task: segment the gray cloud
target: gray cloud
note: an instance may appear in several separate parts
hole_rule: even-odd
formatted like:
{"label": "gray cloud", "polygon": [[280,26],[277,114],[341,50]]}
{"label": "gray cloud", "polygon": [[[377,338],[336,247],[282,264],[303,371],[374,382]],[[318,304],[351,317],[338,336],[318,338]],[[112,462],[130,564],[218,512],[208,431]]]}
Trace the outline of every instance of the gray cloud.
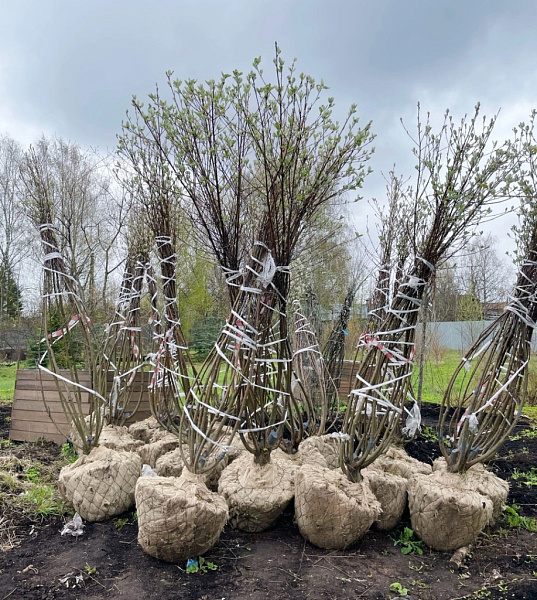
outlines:
{"label": "gray cloud", "polygon": [[388,172],[395,161],[404,172],[412,173],[411,145],[399,123],[400,116],[413,128],[418,99],[426,109],[440,116],[448,105],[457,116],[471,111],[478,100],[489,114],[501,108],[500,135],[508,135],[512,125],[527,117],[537,95],[537,76],[534,66],[537,44],[534,28],[537,6],[533,0],[471,0],[374,0],[161,0],[151,3],[144,0],[95,0],[88,2],[25,0],[3,0],[0,10],[0,129],[27,143],[42,132],[57,135],[88,146],[112,149],[133,93],[145,98],[157,82],[164,87],[166,70],[173,69],[177,77],[207,79],[233,69],[248,70],[254,57],[261,55],[268,71],[277,39],[287,60],[298,57],[298,68],[329,84],[342,116],[350,103],[357,103],[363,123],[373,119],[377,152],[372,164],[377,172],[367,184],[366,196],[382,195],[384,186],[380,171]]}

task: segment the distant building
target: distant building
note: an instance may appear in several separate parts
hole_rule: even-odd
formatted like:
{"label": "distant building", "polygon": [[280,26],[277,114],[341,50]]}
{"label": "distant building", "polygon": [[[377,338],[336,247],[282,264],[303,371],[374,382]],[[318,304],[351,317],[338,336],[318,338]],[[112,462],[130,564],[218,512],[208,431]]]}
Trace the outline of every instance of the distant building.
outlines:
{"label": "distant building", "polygon": [[483,304],[483,318],[487,321],[491,321],[495,319],[501,315],[504,311],[508,303],[506,302],[490,302]]}
{"label": "distant building", "polygon": [[4,329],[0,328],[0,362],[25,360],[27,356],[28,346],[28,339],[30,339],[32,335],[30,331],[23,327],[7,327]]}

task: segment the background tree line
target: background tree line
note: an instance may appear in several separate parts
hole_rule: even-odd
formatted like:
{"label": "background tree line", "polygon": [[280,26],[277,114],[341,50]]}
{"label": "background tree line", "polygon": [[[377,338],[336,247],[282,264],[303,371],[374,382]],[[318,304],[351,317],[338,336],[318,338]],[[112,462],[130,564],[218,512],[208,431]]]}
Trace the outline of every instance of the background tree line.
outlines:
{"label": "background tree line", "polygon": [[[5,136],[0,138],[0,350],[24,346],[24,338],[37,338],[43,332],[36,332],[42,287],[39,233],[40,216],[34,212],[39,199],[49,205],[61,252],[72,274],[82,283],[85,305],[90,307],[94,318],[104,323],[116,299],[129,243],[145,226],[140,208],[148,191],[148,181],[167,189],[177,210],[170,210],[168,216],[176,232],[178,263],[177,290],[183,328],[191,347],[205,353],[212,345],[227,313],[225,274],[215,261],[200,233],[200,215],[194,215],[181,189],[163,172],[158,180],[154,159],[149,156],[148,145],[128,150],[125,141],[135,124],[126,122],[118,156],[103,156],[61,139],[42,138],[25,150],[17,141]],[[414,232],[408,230],[409,214],[418,217],[418,208],[407,203],[409,196],[403,180],[392,172],[387,179],[386,198],[372,201],[376,214],[376,232],[357,237],[349,208],[331,203],[309,228],[293,265],[292,296],[300,300],[306,315],[315,326],[321,343],[326,344],[345,304],[350,302],[350,319],[345,333],[350,354],[363,327],[368,310],[388,305],[396,283],[403,275]],[[429,321],[479,320],[487,317],[493,304],[504,302],[512,284],[514,270],[501,255],[496,238],[489,234],[471,238],[437,270],[431,289]],[[150,306],[141,306],[149,314]]]}
{"label": "background tree line", "polygon": [[[16,140],[3,135],[0,139],[0,351],[16,358],[18,349],[25,347],[27,340],[37,340],[43,333],[40,322],[41,298],[43,288],[41,268],[43,252],[38,229],[42,219],[35,209],[44,203],[49,207],[60,250],[70,271],[82,284],[85,305],[91,308],[92,318],[104,324],[116,301],[129,243],[145,226],[139,210],[141,191],[133,180],[131,167],[123,157],[103,156],[61,139],[42,138],[25,150]],[[306,298],[308,290],[314,290],[311,311],[317,313],[319,327],[328,331],[330,322],[344,299],[349,282],[355,275],[357,258],[360,254],[350,217],[341,206],[330,206],[309,233],[309,244],[301,251],[294,267],[294,295]],[[176,230],[178,263],[177,290],[183,328],[192,347],[204,353],[211,347],[227,314],[227,293],[225,277],[199,236],[195,223],[179,211],[168,215]],[[52,319],[46,327],[52,331],[63,326]],[[180,204],[181,193],[173,189],[175,203]],[[146,302],[141,308],[148,316],[152,308]]]}

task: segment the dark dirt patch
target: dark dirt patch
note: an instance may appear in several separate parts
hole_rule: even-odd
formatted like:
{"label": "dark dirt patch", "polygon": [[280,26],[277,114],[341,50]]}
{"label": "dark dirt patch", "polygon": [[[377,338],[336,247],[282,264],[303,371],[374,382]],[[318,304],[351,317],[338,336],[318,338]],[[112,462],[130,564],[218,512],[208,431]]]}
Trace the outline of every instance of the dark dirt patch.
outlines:
{"label": "dark dirt patch", "polygon": [[[102,523],[87,524],[85,533],[80,539],[61,537],[59,532],[66,519],[55,518],[45,523],[22,523],[18,531],[20,545],[0,556],[0,600],[74,599],[111,598],[170,600],[301,599],[383,599],[399,597],[396,592],[390,592],[390,584],[398,582],[409,591],[406,598],[429,600],[451,600],[464,598],[521,599],[537,598],[537,534],[509,529],[503,522],[481,535],[463,569],[452,569],[449,565],[450,553],[434,552],[425,547],[423,555],[403,555],[394,542],[403,526],[411,526],[406,514],[397,529],[388,533],[371,531],[352,549],[344,551],[327,551],[316,548],[302,538],[293,522],[293,510],[291,506],[272,530],[259,534],[247,534],[226,528],[219,542],[205,557],[219,568],[204,574],[186,574],[184,565],[170,565],[146,555],[137,544],[137,525],[132,512],[121,516],[129,521],[120,529],[116,526],[118,519]],[[520,515],[537,516],[537,486],[526,486],[510,479],[514,471],[537,465],[537,439],[522,438],[505,443],[498,459],[490,465],[499,476],[511,481],[510,503],[520,504]],[[16,444],[1,450],[44,462],[46,452],[52,462],[60,455],[56,445]],[[431,463],[438,449],[433,442],[420,435],[408,450]],[[0,440],[8,436],[2,425],[3,407],[0,406]],[[516,427],[515,437],[530,426],[524,420]],[[434,409],[425,409],[426,424],[432,424]]]}
{"label": "dark dirt patch", "polygon": [[0,439],[8,439],[9,433],[9,425],[11,417],[11,405],[5,404],[0,403]]}

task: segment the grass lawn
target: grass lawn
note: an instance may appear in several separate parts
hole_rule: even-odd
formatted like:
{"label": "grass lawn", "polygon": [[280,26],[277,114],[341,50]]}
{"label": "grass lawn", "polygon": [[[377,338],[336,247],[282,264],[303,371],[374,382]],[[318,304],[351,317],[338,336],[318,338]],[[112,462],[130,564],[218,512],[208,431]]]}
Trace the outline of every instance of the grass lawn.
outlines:
{"label": "grass lawn", "polygon": [[[432,360],[426,362],[424,369],[424,377],[422,393],[422,401],[436,403],[440,403],[451,377],[458,365],[462,356],[460,352],[455,350],[445,350],[440,360],[436,361]],[[527,403],[522,412],[532,419],[537,421],[537,354],[532,354],[529,366],[528,396]],[[414,394],[417,394],[418,386],[418,370],[416,365],[412,380],[414,388]],[[534,406],[529,406],[530,402]]]}
{"label": "grass lawn", "polygon": [[[422,401],[427,402],[440,403],[451,377],[458,365],[461,359],[461,353],[455,350],[446,350],[439,361],[430,360],[425,363],[424,370],[424,376],[422,394]],[[418,388],[418,367],[416,363],[412,379],[415,396],[417,394]]]}
{"label": "grass lawn", "polygon": [[7,404],[11,403],[13,399],[15,383],[16,369],[17,369],[16,364],[12,364],[0,363],[0,403]]}

